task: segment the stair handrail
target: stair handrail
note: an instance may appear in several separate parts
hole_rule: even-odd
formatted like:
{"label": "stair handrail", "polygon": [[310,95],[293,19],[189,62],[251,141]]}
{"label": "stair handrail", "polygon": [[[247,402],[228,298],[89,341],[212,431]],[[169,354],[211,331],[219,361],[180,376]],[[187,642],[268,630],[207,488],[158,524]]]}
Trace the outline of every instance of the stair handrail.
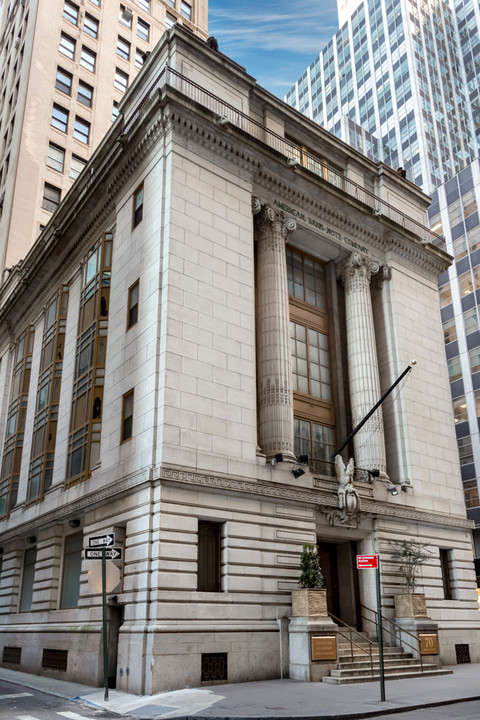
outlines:
{"label": "stair handrail", "polygon": [[352,627],[342,620],[338,618],[332,613],[329,611],[327,611],[329,616],[333,619],[336,623],[346,627],[350,632],[350,639],[343,633],[337,627],[337,633],[348,640],[349,639],[350,643],[352,661],[353,663],[353,646],[359,648],[361,652],[369,656],[371,667],[372,676],[374,675],[373,664],[373,642],[369,638],[365,638],[368,644],[368,651],[360,645],[354,641],[353,642],[352,633],[359,634],[359,631]]}
{"label": "stair handrail", "polygon": [[[421,670],[422,674],[424,672],[423,663],[423,659],[421,651],[420,642],[418,636],[403,628],[393,620],[382,615],[382,628],[384,632],[386,632],[400,642],[400,648],[403,654],[403,644],[407,645],[411,649],[418,653],[420,661]],[[361,604],[360,603],[361,613],[361,617],[368,622],[373,622],[361,611],[367,611],[374,615],[374,621],[377,634],[378,634],[378,619],[377,621],[378,612]],[[416,645],[413,645],[404,639],[402,641],[402,632],[414,639]],[[393,625],[395,629],[399,631],[399,636],[387,628],[384,624],[384,622]]]}

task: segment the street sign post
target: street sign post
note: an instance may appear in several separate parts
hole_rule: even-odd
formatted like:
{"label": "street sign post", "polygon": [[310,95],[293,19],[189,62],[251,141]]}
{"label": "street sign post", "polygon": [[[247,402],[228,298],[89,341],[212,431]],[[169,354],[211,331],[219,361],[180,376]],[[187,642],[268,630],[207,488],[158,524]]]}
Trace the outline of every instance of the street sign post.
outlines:
{"label": "street sign post", "polygon": [[102,602],[103,646],[104,693],[104,700],[109,701],[108,682],[108,648],[107,603],[106,599],[107,585],[106,559],[113,560],[122,560],[122,548],[110,547],[115,544],[115,537],[114,533],[107,533],[100,536],[93,536],[89,538],[89,547],[84,549],[84,556],[86,560],[101,560],[102,580]]}
{"label": "street sign post", "polygon": [[123,553],[121,547],[116,547],[108,548],[102,547],[104,548],[85,548],[84,551],[86,560],[92,560],[97,559],[101,560],[103,556],[103,552],[105,552],[105,558],[111,560],[121,560]]}
{"label": "street sign post", "polygon": [[383,643],[383,633],[381,609],[380,567],[380,560],[378,555],[357,555],[357,569],[376,569],[376,582],[377,604],[377,615],[378,617],[377,630],[379,649],[380,682],[381,696],[381,700],[385,702],[385,689],[384,666]]}

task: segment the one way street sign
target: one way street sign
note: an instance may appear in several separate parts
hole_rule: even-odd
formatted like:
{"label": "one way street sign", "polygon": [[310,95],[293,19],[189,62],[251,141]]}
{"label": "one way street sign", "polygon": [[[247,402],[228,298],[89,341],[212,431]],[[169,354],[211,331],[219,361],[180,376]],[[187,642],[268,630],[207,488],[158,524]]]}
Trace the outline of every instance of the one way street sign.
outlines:
{"label": "one way street sign", "polygon": [[114,533],[108,533],[101,536],[94,536],[89,538],[89,548],[98,547],[109,547],[115,544],[115,537]]}
{"label": "one way street sign", "polygon": [[[122,560],[122,547],[115,547],[113,548],[105,548],[105,558],[112,560]],[[85,559],[102,559],[102,549],[88,548],[84,550],[85,554]]]}

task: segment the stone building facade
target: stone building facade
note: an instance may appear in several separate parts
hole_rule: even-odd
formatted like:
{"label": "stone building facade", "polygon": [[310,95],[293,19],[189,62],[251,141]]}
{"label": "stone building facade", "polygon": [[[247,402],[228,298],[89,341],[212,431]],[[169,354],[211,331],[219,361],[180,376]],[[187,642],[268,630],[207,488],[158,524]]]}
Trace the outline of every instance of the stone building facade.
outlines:
{"label": "stone building facade", "polygon": [[[109,591],[109,675],[121,691],[148,693],[222,679],[233,683],[288,675],[288,625],[303,543],[319,544],[331,613],[353,627],[376,606],[374,577],[355,570],[355,553],[377,553],[382,559],[382,611],[393,617],[393,596],[401,591],[398,567],[391,557],[396,539],[412,539],[428,546],[431,554],[419,580],[431,620],[437,624],[441,663],[455,663],[460,644],[475,662],[480,660],[480,623],[477,610],[470,523],[466,517],[452,417],[436,284],[451,259],[433,244],[425,222],[428,197],[389,168],[371,161],[263,90],[241,67],[178,26],[165,35],[120,104],[120,115],[24,260],[0,289],[0,430],[2,461],[0,480],[0,657],[9,667],[101,684],[101,597],[92,577],[97,561],[84,558],[92,539],[112,532],[122,553],[119,583]],[[355,515],[341,512],[331,457],[335,450],[414,358],[418,362],[342,454],[355,457],[355,486],[361,507]]]}

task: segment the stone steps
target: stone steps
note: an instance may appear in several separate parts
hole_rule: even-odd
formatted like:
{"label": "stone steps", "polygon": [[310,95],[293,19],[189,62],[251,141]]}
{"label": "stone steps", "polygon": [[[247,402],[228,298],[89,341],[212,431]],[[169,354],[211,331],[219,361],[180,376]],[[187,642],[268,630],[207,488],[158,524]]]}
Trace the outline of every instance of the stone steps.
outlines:
{"label": "stone steps", "polygon": [[[338,660],[337,667],[331,670],[330,675],[323,678],[323,682],[335,684],[348,684],[377,681],[380,679],[380,671],[378,643],[370,643],[365,641],[365,636],[356,632],[352,639],[355,643],[352,648],[351,643],[343,639],[339,639],[338,650]],[[385,679],[405,679],[418,677],[451,674],[452,670],[446,670],[431,662],[423,661],[423,667],[418,658],[414,658],[411,653],[404,653],[401,648],[393,646],[384,646],[384,673]],[[370,659],[370,652],[372,652],[373,668]]]}
{"label": "stone steps", "polygon": [[[405,679],[420,677],[452,674],[453,671],[433,666],[428,667],[424,665],[424,671],[411,669],[407,671],[393,670],[390,672],[385,671],[384,675],[386,680]],[[374,672],[374,674],[362,675],[363,676],[348,674],[343,674],[339,676],[327,676],[321,679],[323,682],[340,685],[358,683],[371,682],[380,680],[380,675]]]}

